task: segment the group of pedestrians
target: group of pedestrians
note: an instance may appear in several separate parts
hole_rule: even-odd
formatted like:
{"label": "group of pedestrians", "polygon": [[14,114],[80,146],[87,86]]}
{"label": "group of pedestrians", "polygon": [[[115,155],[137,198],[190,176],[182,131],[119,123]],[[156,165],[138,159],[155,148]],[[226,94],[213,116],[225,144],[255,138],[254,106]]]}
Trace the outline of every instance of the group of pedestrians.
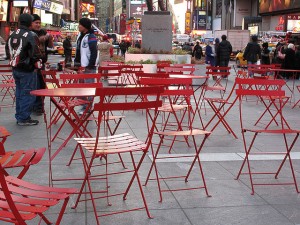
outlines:
{"label": "group of pedestrians", "polygon": [[[230,59],[230,56],[232,52],[232,48],[231,43],[227,40],[227,36],[222,34],[221,39],[222,41],[220,42],[219,38],[216,38],[215,41],[209,41],[205,48],[205,63],[210,65],[213,66],[218,66],[227,67],[229,63]],[[201,46],[199,41],[197,41],[195,46],[194,47],[192,52],[192,56],[197,60],[201,60],[202,57],[204,57],[203,50]]]}
{"label": "group of pedestrians", "polygon": [[[45,30],[41,29],[41,18],[35,14],[31,15],[26,13],[19,16],[19,26],[9,37],[6,45],[6,49],[16,86],[16,108],[15,117],[19,126],[29,126],[36,125],[40,122],[31,118],[31,114],[35,113],[38,115],[42,115],[44,111],[43,100],[30,94],[31,90],[42,89],[46,87],[41,72],[47,60],[47,47],[53,47],[53,38]],[[95,73],[98,65],[103,61],[109,60],[113,53],[112,45],[108,42],[108,38],[105,34],[101,43],[98,43],[98,40],[93,31],[91,20],[87,18],[81,18],[79,21],[79,34],[76,41],[76,52],[74,64],[85,68],[84,73]],[[65,50],[66,57],[65,62],[72,62],[72,48],[71,39],[69,35],[63,43]],[[85,82],[93,82],[93,80],[85,79]],[[84,111],[86,106],[84,106],[79,113]]]}

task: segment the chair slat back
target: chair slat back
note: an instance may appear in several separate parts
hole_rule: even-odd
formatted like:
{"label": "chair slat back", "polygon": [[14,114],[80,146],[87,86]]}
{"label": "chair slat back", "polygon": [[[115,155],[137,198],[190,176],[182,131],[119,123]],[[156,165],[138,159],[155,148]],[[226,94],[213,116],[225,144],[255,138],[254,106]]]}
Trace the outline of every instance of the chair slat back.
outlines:
{"label": "chair slat back", "polygon": [[280,97],[285,96],[285,92],[286,91],[282,90],[283,85],[285,85],[285,81],[283,80],[277,80],[257,79],[250,79],[252,78],[246,79],[236,78],[237,89],[236,90],[236,95],[240,97],[243,96],[265,96],[269,97],[272,96],[276,96]]}
{"label": "chair slat back", "polygon": [[83,83],[84,79],[94,79],[96,83],[97,82],[100,82],[101,76],[102,75],[97,73],[93,74],[85,74],[79,73],[81,74],[60,74],[60,79],[62,80],[63,84],[76,83]]}
{"label": "chair slat back", "polygon": [[41,72],[43,77],[43,79],[46,84],[46,88],[49,89],[54,88],[58,88],[60,87],[60,83],[58,77],[57,79],[57,75],[56,71],[46,71],[42,70]]}
{"label": "chair slat back", "polygon": [[[94,104],[94,111],[104,112],[111,111],[131,110],[144,109],[154,108],[156,109],[162,105],[162,102],[158,99],[163,91],[163,87],[155,86],[157,87],[145,87],[123,88],[97,88],[95,96],[100,96],[100,102]],[[156,96],[156,98],[150,100],[138,102],[135,101],[137,96],[148,96],[146,95]],[[107,102],[106,99],[109,99],[113,97],[117,97],[118,96],[127,96],[126,100],[122,102],[118,101],[111,101]],[[134,98],[127,98],[132,97]],[[142,98],[145,99],[147,98]]]}

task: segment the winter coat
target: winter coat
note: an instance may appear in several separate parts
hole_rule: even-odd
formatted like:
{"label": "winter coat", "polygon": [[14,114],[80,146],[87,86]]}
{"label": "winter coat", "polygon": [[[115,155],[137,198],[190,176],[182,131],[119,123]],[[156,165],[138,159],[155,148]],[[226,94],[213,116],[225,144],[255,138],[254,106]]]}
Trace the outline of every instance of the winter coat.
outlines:
{"label": "winter coat", "polygon": [[258,62],[256,61],[261,58],[261,47],[255,42],[249,42],[246,47],[243,57],[245,60],[250,61],[256,63],[254,62]]}
{"label": "winter coat", "polygon": [[285,56],[283,66],[284,69],[295,69],[295,51],[293,49],[287,48],[285,51]]}
{"label": "winter coat", "polygon": [[24,72],[30,72],[34,71],[35,67],[34,65],[36,61],[38,61],[41,54],[37,43],[38,37],[31,31],[26,26],[20,25],[20,27],[10,35],[6,44],[7,53],[10,60],[9,64],[14,68],[18,70]]}
{"label": "winter coat", "polygon": [[198,43],[194,48],[193,51],[192,55],[197,59],[200,60],[203,55],[202,48]]}
{"label": "winter coat", "polygon": [[209,45],[207,45],[205,51],[206,59],[206,63],[212,65],[210,66],[215,66],[214,53],[213,47]]}
{"label": "winter coat", "polygon": [[230,42],[226,40],[224,40],[220,42],[218,47],[217,50],[218,61],[230,60],[230,56],[232,52],[232,47]]}
{"label": "winter coat", "polygon": [[269,53],[270,55],[270,50],[267,48],[263,48],[261,55],[261,64],[265,64],[269,65],[270,63],[270,57]]}
{"label": "winter coat", "polygon": [[78,35],[77,40],[77,46],[75,58],[74,62],[79,63],[82,67],[86,67],[90,69],[94,69],[95,68],[98,54],[97,53],[97,39],[95,35],[93,30],[90,30],[89,32],[85,34],[81,33]]}

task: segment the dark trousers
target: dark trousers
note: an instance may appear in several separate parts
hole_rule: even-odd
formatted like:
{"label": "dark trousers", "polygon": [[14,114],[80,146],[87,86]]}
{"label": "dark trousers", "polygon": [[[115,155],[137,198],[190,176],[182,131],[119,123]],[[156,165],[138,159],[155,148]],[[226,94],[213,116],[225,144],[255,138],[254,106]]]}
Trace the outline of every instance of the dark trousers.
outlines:
{"label": "dark trousers", "polygon": [[65,53],[65,63],[71,63],[72,61],[72,53]]}
{"label": "dark trousers", "polygon": [[[38,70],[37,71],[37,90],[41,89],[45,89],[46,88],[46,84],[45,83],[40,69]],[[43,102],[43,98],[39,96],[37,96],[33,107],[33,110],[43,110],[44,103]]]}

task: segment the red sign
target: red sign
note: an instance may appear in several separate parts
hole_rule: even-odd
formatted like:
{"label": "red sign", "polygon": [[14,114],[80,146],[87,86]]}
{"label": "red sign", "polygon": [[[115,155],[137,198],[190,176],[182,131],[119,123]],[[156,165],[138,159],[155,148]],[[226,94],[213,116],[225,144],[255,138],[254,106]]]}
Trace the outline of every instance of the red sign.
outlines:
{"label": "red sign", "polygon": [[125,13],[121,14],[120,15],[120,34],[125,34],[126,26],[126,19],[127,17]]}
{"label": "red sign", "polygon": [[280,16],[278,22],[278,24],[275,28],[276,31],[283,31],[284,30],[284,26],[286,21],[284,17],[285,16]]}

